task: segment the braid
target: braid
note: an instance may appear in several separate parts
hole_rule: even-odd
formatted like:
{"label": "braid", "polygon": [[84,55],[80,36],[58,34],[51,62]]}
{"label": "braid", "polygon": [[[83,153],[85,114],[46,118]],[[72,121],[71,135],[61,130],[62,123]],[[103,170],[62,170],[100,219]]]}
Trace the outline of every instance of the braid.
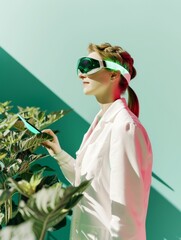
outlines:
{"label": "braid", "polygon": [[[133,65],[134,64],[134,60],[129,53],[119,46],[113,46],[109,43],[105,43],[98,45],[94,44],[90,43],[92,44],[89,44],[88,49],[89,53],[92,52],[97,52],[104,60],[109,58],[116,62],[119,62],[124,68],[128,70],[131,76],[131,80],[132,79],[136,76],[136,70]],[[138,117],[139,115],[139,102],[137,97],[135,93],[131,87],[128,84],[127,80],[121,75],[121,79],[120,84],[121,92],[124,93],[128,88],[128,106],[133,113]]]}

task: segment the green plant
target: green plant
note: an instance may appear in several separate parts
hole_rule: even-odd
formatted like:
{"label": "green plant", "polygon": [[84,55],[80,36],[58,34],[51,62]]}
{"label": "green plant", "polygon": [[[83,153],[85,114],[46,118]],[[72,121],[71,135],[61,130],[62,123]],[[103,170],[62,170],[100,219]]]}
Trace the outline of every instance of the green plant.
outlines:
{"label": "green plant", "polygon": [[[54,170],[47,166],[42,166],[36,161],[47,156],[47,154],[41,154],[36,152],[40,151],[42,142],[47,140],[51,140],[51,136],[45,133],[33,134],[25,128],[24,124],[12,110],[13,107],[8,100],[7,102],[0,103],[0,225],[2,230],[0,232],[0,239],[4,239],[5,234],[7,240],[12,239],[16,235],[18,240],[24,239],[23,230],[25,225],[31,240],[36,239],[43,240],[48,230],[58,229],[64,225],[63,221],[72,208],[76,205],[83,195],[83,191],[88,187],[90,181],[85,181],[77,187],[70,186],[66,187],[59,181]],[[18,107],[18,113],[26,119],[37,128],[41,130],[47,127],[67,114],[70,111],[61,110],[47,114],[36,107],[25,107],[27,108]]]}

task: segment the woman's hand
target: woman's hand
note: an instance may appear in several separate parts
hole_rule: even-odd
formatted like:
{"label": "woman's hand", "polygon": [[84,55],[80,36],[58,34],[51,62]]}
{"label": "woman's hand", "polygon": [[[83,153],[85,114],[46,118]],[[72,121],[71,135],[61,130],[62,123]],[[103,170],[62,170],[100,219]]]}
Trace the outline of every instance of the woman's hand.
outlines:
{"label": "woman's hand", "polygon": [[42,143],[43,146],[46,147],[47,150],[51,156],[55,156],[53,155],[60,153],[62,150],[60,146],[59,141],[57,137],[54,132],[50,129],[46,129],[41,132],[44,132],[52,136],[54,138],[50,141],[48,140]]}

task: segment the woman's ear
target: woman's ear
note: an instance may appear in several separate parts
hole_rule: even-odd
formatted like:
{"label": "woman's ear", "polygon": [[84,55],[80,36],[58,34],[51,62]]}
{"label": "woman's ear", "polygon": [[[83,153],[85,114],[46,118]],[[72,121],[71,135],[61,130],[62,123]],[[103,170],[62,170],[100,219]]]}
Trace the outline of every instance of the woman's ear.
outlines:
{"label": "woman's ear", "polygon": [[111,81],[116,80],[119,78],[120,80],[120,75],[119,71],[113,71],[110,78]]}

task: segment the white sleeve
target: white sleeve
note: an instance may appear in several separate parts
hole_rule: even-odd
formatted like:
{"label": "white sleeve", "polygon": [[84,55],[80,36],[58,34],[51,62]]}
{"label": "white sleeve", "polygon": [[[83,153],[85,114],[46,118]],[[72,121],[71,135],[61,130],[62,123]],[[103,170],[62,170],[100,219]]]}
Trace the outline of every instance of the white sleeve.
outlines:
{"label": "white sleeve", "polygon": [[64,175],[69,182],[73,185],[75,181],[75,159],[73,157],[63,150],[61,152],[53,156],[57,161],[57,162],[61,169]]}
{"label": "white sleeve", "polygon": [[140,240],[145,239],[145,221],[149,191],[151,182],[152,153],[149,140],[147,134],[142,126],[138,126],[134,123],[127,122],[118,127],[113,127],[111,138],[110,149],[110,196],[112,204],[111,207],[112,215],[110,225],[111,239],[122,240]]}

